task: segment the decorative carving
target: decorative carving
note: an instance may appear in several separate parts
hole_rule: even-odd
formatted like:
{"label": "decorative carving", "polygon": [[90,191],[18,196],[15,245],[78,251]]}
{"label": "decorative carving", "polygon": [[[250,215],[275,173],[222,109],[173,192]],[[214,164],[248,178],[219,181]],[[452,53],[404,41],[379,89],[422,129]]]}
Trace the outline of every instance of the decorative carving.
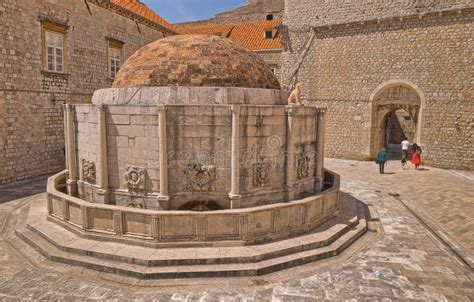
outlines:
{"label": "decorative carving", "polygon": [[[307,152],[307,146],[303,144],[298,147],[299,151],[297,155],[297,179],[300,180],[308,178],[310,176],[310,172],[311,154],[310,152]],[[315,144],[311,144],[308,146],[312,146]]]}
{"label": "decorative carving", "polygon": [[253,181],[253,186],[256,187],[266,187],[271,185],[271,164],[268,158],[261,156],[260,156],[257,163],[253,165],[253,170],[254,174]]}
{"label": "decorative carving", "polygon": [[114,216],[114,229],[117,234],[121,234],[123,233],[122,224],[122,212],[120,211],[114,211],[113,218]]}
{"label": "decorative carving", "polygon": [[142,199],[139,200],[135,199],[136,200],[132,200],[129,204],[128,202],[127,207],[141,209],[147,209],[146,202]]}
{"label": "decorative carving", "polygon": [[133,166],[127,166],[125,175],[126,185],[130,190],[141,190],[145,189],[145,187],[146,169],[144,168]]}
{"label": "decorative carving", "polygon": [[212,191],[214,183],[216,179],[216,166],[212,165],[190,164],[185,172],[187,179],[187,189],[191,191],[197,191],[201,192],[208,191]]}
{"label": "decorative carving", "polygon": [[310,159],[308,155],[304,154],[299,154],[297,164],[298,164],[297,171],[297,176],[298,180],[300,180],[308,178],[310,173],[309,172],[310,164],[309,166],[310,160]]}
{"label": "decorative carving", "polygon": [[209,207],[209,202],[205,202],[199,202],[195,207],[191,209],[191,211],[200,212],[204,212],[211,211],[211,209]]}
{"label": "decorative carving", "polygon": [[292,116],[296,114],[297,112],[297,108],[293,107],[287,107],[285,111],[285,114],[288,116]]}
{"label": "decorative carving", "polygon": [[83,181],[87,182],[91,184],[95,184],[96,180],[96,170],[95,163],[82,159],[82,169]]}
{"label": "decorative carving", "polygon": [[302,105],[300,100],[301,98],[302,88],[302,84],[300,83],[298,83],[288,99],[288,104],[291,105]]}

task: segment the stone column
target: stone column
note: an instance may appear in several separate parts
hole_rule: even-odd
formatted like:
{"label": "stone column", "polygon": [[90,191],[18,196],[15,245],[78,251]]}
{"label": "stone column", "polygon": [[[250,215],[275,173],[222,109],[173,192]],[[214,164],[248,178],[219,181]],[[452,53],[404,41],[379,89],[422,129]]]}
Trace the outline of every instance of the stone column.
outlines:
{"label": "stone column", "polygon": [[97,170],[98,182],[99,189],[98,192],[98,202],[105,204],[109,203],[108,196],[109,183],[108,178],[108,163],[107,140],[107,134],[106,115],[105,106],[100,105],[96,107],[97,111],[98,123],[97,127],[98,133],[97,132],[98,138],[97,163],[98,172]]}
{"label": "stone column", "polygon": [[67,128],[66,133],[67,134],[66,139],[67,160],[68,164],[68,172],[67,189],[69,195],[77,195],[78,191],[77,185],[78,175],[78,171],[76,155],[75,133],[74,124],[74,107],[70,104],[66,104],[66,124]]}
{"label": "stone column", "polygon": [[325,123],[325,109],[318,108],[317,128],[316,161],[316,191],[321,192],[323,188],[324,176],[324,157]]}
{"label": "stone column", "polygon": [[240,192],[240,105],[231,105],[232,117],[232,132],[231,155],[231,190],[229,194],[230,202],[230,208],[232,209],[238,207],[238,203],[241,197]]}
{"label": "stone column", "polygon": [[65,162],[66,170],[69,170],[69,161],[68,156],[67,139],[68,134],[67,119],[67,104],[64,104],[63,107],[63,118],[64,136],[64,150]]}
{"label": "stone column", "polygon": [[166,105],[158,105],[158,124],[159,148],[160,182],[160,192],[158,197],[158,201],[160,208],[164,210],[168,210],[169,208],[170,197],[169,197],[168,174],[168,162],[167,139],[167,124]]}
{"label": "stone column", "polygon": [[294,190],[293,185],[295,181],[295,151],[293,139],[294,131],[294,120],[293,115],[297,112],[297,108],[292,106],[287,106],[285,110],[287,116],[286,135],[286,160],[285,183],[285,201],[290,201],[294,199]]}

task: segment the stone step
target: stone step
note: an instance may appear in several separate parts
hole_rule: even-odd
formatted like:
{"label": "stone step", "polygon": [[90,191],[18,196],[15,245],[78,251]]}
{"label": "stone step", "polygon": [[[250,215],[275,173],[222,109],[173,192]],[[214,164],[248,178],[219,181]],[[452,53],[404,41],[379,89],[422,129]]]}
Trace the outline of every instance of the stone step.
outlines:
{"label": "stone step", "polygon": [[60,250],[68,253],[133,264],[137,264],[149,267],[160,266],[169,266],[215,264],[246,263],[251,263],[270,259],[326,246],[330,244],[347,232],[358,223],[358,212],[365,212],[357,207],[357,201],[348,199],[338,217],[323,224],[311,233],[290,239],[252,246],[220,247],[186,248],[157,248],[137,246],[114,242],[100,241],[84,238],[46,219],[45,212],[44,217],[38,216],[35,207],[31,208],[32,212],[27,223],[29,229]]}
{"label": "stone step", "polygon": [[135,246],[111,242],[99,242],[82,238],[48,221],[35,226],[28,225],[29,229],[53,245],[58,249],[69,253],[128,263],[137,264],[150,267],[156,266],[179,265],[221,264],[232,263],[248,263],[260,261],[290,254],[322,247],[330,244],[352,228],[358,221],[357,216],[347,220],[337,219],[324,224],[314,232],[291,239],[265,244],[253,246],[223,247],[215,248],[173,248],[159,249]]}
{"label": "stone step", "polygon": [[350,230],[329,245],[314,249],[278,257],[253,263],[239,263],[217,264],[168,266],[148,267],[137,264],[126,263],[65,252],[60,250],[37,234],[30,230],[25,228],[17,231],[17,235],[32,246],[50,260],[67,264],[79,266],[103,272],[112,273],[129,276],[141,279],[189,278],[197,277],[201,278],[212,277],[258,276],[338,255],[348,246],[365,233],[367,226],[365,219],[360,219],[357,224]]}

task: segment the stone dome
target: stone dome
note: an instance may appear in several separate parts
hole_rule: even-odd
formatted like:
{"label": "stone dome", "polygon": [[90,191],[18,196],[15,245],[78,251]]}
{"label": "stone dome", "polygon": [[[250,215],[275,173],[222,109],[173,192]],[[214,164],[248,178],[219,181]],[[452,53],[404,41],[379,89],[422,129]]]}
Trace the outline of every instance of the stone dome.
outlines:
{"label": "stone dome", "polygon": [[268,66],[257,54],[223,37],[202,35],[177,35],[161,39],[145,46],[132,55],[122,66],[114,81],[113,88],[120,88],[150,86],[179,86],[202,87],[240,87],[245,88],[280,89],[280,85],[277,79]]}

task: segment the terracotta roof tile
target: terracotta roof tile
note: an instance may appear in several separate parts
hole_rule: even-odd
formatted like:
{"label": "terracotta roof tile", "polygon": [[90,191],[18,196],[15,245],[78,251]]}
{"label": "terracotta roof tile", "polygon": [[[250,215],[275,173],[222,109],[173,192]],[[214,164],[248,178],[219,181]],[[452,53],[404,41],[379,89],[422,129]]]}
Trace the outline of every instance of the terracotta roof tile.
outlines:
{"label": "terracotta roof tile", "polygon": [[154,23],[158,24],[176,33],[176,29],[153,11],[144,4],[138,0],[111,0],[111,2],[123,8],[143,17]]}
{"label": "terracotta roof tile", "polygon": [[[235,42],[240,44],[252,50],[267,50],[282,49],[282,38],[278,31],[275,27],[281,24],[282,20],[274,20],[270,21],[249,22],[232,24],[219,24],[208,26],[182,29],[178,29],[178,33],[185,34],[212,35],[224,36]],[[265,32],[271,30],[272,30],[273,39],[265,39]]]}

